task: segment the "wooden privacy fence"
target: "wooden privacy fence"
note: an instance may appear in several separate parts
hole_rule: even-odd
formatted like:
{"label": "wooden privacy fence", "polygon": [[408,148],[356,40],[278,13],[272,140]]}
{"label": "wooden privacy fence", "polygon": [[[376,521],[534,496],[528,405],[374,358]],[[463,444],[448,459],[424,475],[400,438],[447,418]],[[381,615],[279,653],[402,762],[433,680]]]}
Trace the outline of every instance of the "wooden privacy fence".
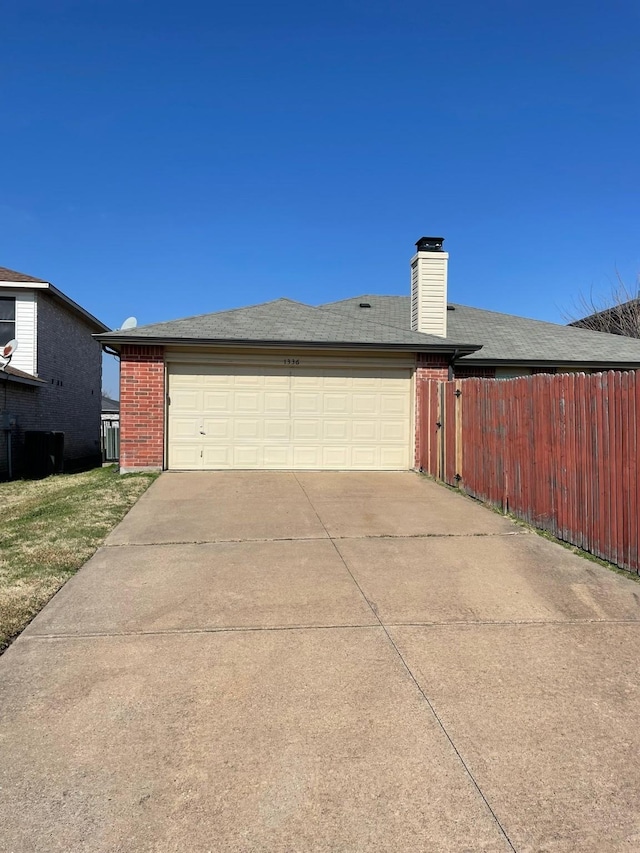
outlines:
{"label": "wooden privacy fence", "polygon": [[508,380],[467,379],[442,382],[428,380],[421,382],[419,463],[423,470],[477,498],[508,511],[555,536],[626,569],[639,572],[640,481],[637,444],[640,437],[640,379],[636,372],[611,372],[593,375],[577,374],[539,375]]}

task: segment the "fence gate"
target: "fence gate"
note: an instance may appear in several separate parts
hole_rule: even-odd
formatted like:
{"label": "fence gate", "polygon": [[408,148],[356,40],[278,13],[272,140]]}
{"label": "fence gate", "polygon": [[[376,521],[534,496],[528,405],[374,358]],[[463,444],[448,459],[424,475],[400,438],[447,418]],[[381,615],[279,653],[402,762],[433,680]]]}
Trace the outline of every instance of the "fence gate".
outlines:
{"label": "fence gate", "polygon": [[101,427],[101,441],[102,457],[104,462],[114,462],[119,460],[120,428],[119,421],[111,420],[103,420]]}

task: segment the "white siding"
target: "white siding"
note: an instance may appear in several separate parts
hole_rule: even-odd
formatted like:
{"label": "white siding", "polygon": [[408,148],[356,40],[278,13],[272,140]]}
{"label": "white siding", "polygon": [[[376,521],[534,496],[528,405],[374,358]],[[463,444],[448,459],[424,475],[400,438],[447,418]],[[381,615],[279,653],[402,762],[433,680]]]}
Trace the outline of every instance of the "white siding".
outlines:
{"label": "white siding", "polygon": [[448,254],[443,252],[418,252],[411,261],[412,315],[412,330],[444,337],[447,333],[447,276]]}
{"label": "white siding", "polygon": [[18,342],[18,347],[12,358],[11,365],[15,368],[33,375],[37,373],[37,361],[36,357],[37,345],[37,305],[35,293],[31,291],[23,292],[6,292],[6,295],[15,295],[16,303],[16,338]]}

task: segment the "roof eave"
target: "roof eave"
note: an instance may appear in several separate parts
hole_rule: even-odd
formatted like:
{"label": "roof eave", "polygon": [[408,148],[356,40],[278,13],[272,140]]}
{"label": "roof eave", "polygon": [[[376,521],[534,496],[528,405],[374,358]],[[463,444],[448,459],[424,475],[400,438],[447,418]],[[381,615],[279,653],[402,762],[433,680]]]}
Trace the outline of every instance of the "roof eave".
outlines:
{"label": "roof eave", "polygon": [[43,380],[36,377],[21,376],[8,372],[5,370],[0,370],[0,377],[4,377],[5,381],[9,381],[14,383],[21,384],[33,387],[40,387],[46,384]]}
{"label": "roof eave", "polygon": [[481,345],[461,343],[448,343],[437,344],[373,342],[327,341],[276,340],[260,339],[226,339],[212,338],[208,339],[158,336],[115,336],[97,334],[93,336],[102,344],[117,349],[124,344],[139,345],[185,346],[204,347],[261,347],[270,348],[293,347],[304,349],[354,349],[366,351],[385,350],[400,352],[442,352],[460,355],[468,355],[481,349]]}
{"label": "roof eave", "polygon": [[73,312],[80,316],[90,325],[97,329],[99,334],[110,331],[110,327],[105,324],[53,285],[49,284],[48,290],[53,296],[61,301]]}
{"label": "roof eave", "polygon": [[41,280],[27,281],[8,281],[2,280],[0,283],[0,289],[19,290],[38,290],[50,293],[55,298],[62,302],[74,313],[78,315],[101,333],[110,331],[110,327],[105,324],[57,288],[49,282]]}
{"label": "roof eave", "polygon": [[533,367],[556,366],[574,366],[579,365],[590,368],[598,367],[611,368],[640,369],[640,360],[611,359],[605,360],[589,360],[577,358],[568,359],[564,358],[548,358],[543,360],[510,358],[501,359],[479,356],[471,359],[461,358],[459,365],[470,364],[475,364],[489,367],[494,366],[529,366]]}

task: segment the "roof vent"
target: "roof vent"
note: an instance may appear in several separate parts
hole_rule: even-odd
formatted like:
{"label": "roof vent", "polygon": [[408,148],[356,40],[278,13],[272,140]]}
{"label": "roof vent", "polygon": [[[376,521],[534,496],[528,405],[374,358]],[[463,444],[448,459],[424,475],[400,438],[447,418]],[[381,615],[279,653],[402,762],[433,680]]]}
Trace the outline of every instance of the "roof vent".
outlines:
{"label": "roof vent", "polygon": [[440,237],[421,237],[416,243],[417,251],[419,252],[423,251],[428,252],[442,252],[443,248],[444,238]]}
{"label": "roof vent", "polygon": [[362,302],[358,304],[360,308],[371,308],[371,304],[367,302]]}

